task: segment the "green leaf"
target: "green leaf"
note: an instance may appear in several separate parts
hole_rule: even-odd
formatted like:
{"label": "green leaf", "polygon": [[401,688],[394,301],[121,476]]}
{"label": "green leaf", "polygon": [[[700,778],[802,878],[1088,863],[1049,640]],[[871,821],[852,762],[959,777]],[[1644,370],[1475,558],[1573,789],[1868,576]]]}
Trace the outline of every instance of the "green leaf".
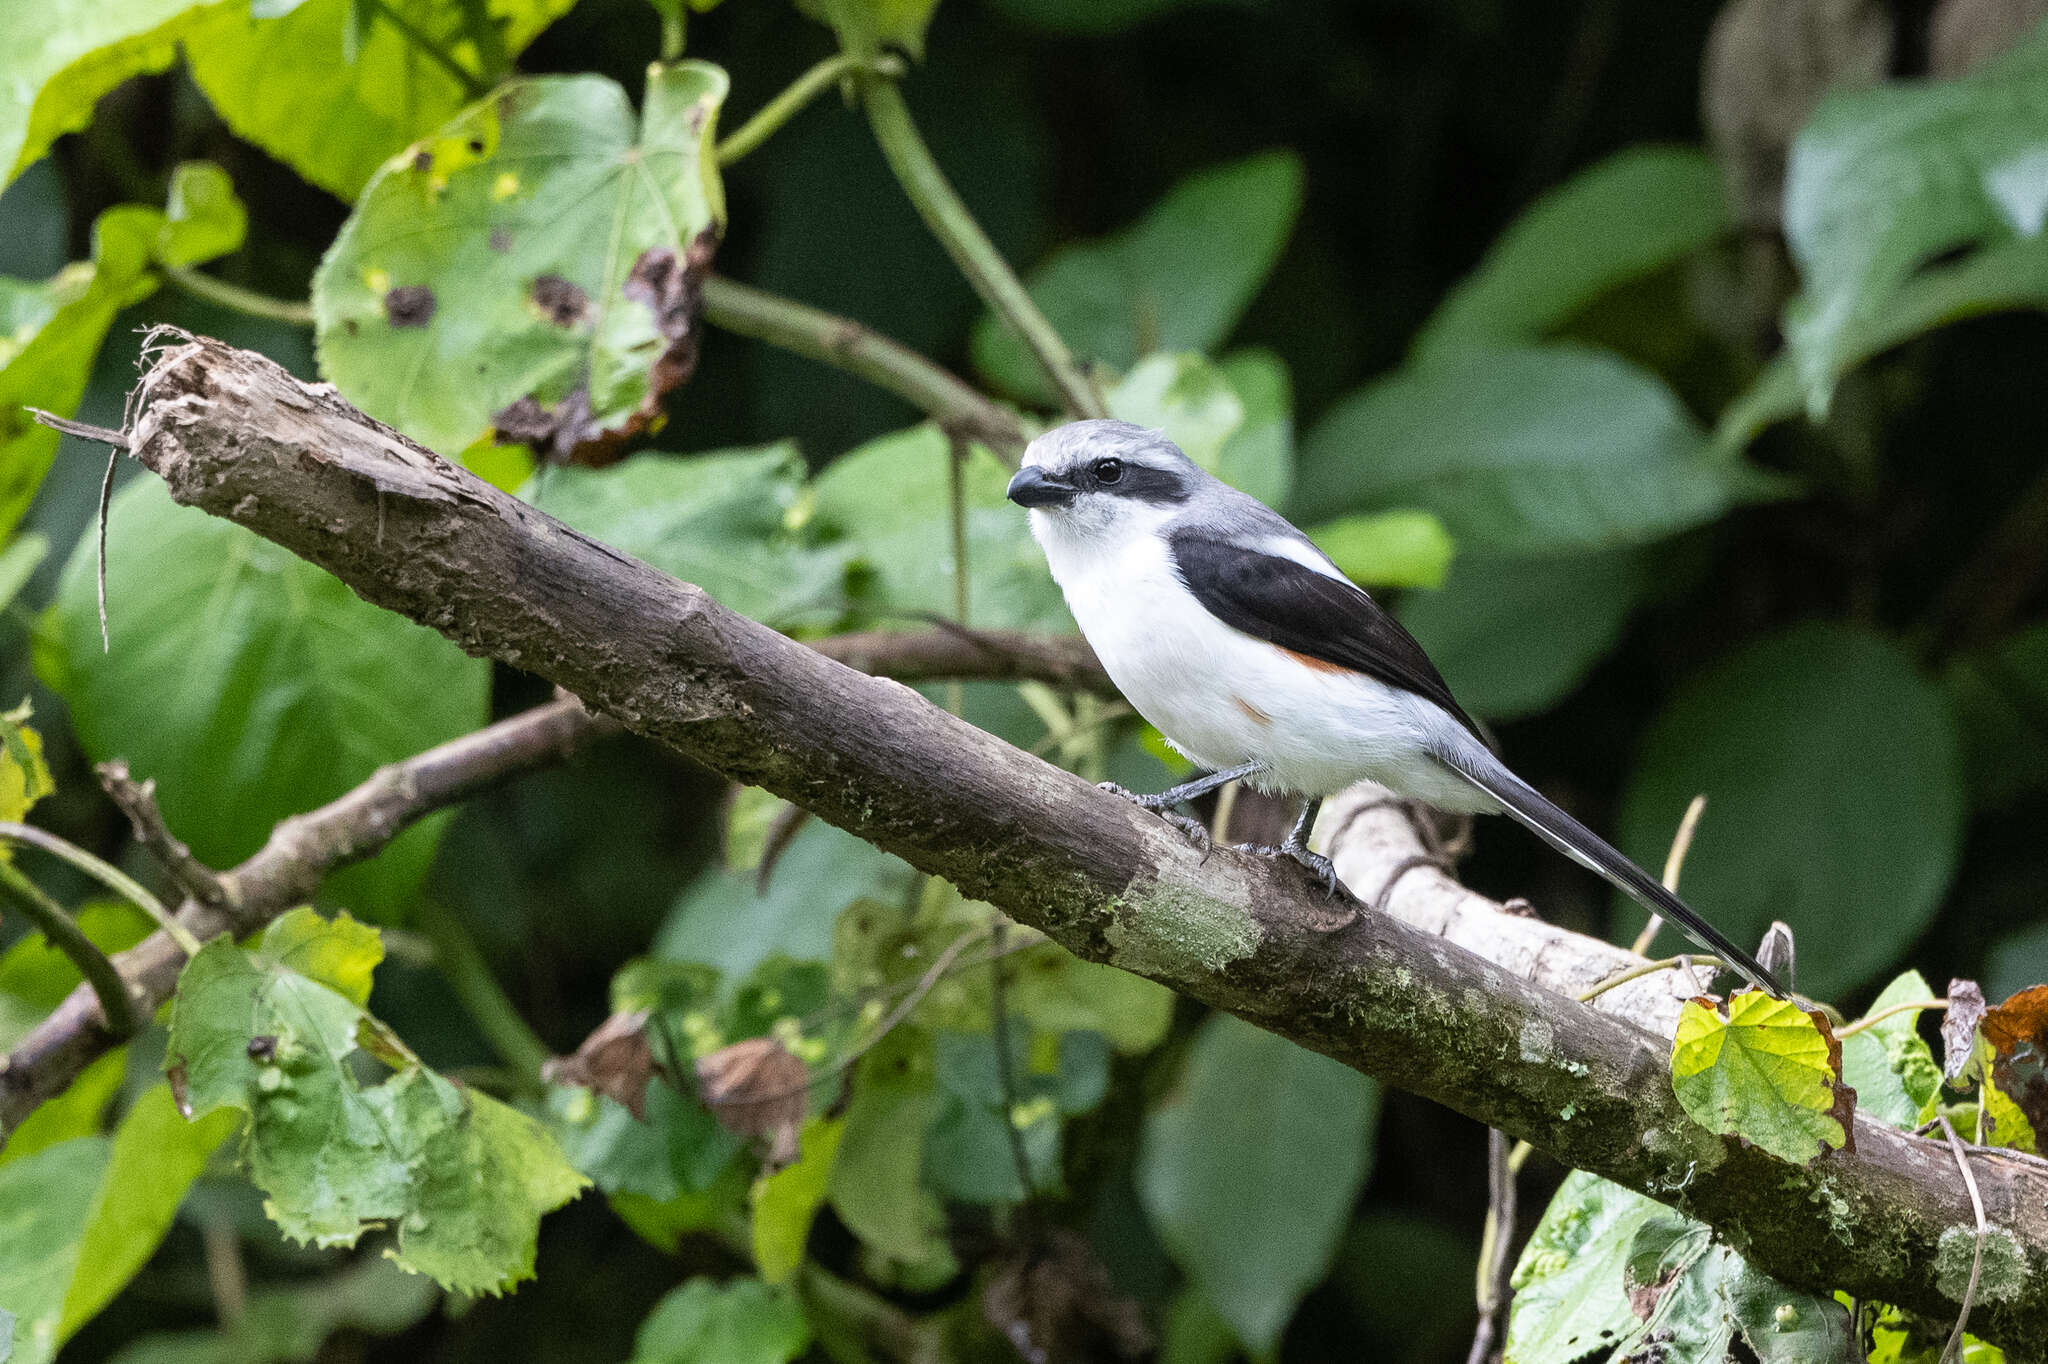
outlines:
{"label": "green leaf", "polygon": [[[1032,1065],[1032,1037],[1012,1019],[1010,1073],[1015,1085],[1015,1105],[1007,1104],[993,1035],[944,1031],[936,1036],[935,1071],[941,1098],[925,1140],[924,1180],[937,1194],[959,1201],[980,1204],[1014,1204],[1026,1200],[1009,1128],[1014,1128],[1030,1172],[1030,1194],[1056,1193],[1062,1186],[1062,1095],[1057,1063],[1050,1073]],[[1064,1050],[1065,1037],[1055,1041]]]}
{"label": "green leaf", "polygon": [[[1139,221],[1110,237],[1058,249],[1028,279],[1031,296],[1080,359],[1125,370],[1151,351],[1212,351],[1225,340],[1270,273],[1292,231],[1301,200],[1303,171],[1294,153],[1274,151],[1204,170],[1179,183]],[[999,390],[1045,406],[1057,405],[1049,384],[1027,346],[994,315],[983,315],[973,331],[972,352],[977,367]]]}
{"label": "green leaf", "polygon": [[[1843,1080],[1856,1092],[1859,1109],[1895,1127],[1911,1131],[1934,1118],[1941,1086],[1941,1069],[1926,1041],[1917,1032],[1922,1010],[1905,1010],[1843,1039]],[[1890,983],[1868,1009],[1869,1016],[1893,1006],[1937,997],[1918,971],[1907,971]]]}
{"label": "green leaf", "polygon": [[227,171],[209,161],[183,162],[173,171],[155,254],[158,260],[173,265],[188,266],[240,251],[247,232],[247,210],[237,195]]}
{"label": "green leaf", "polygon": [[1292,494],[1295,458],[1291,376],[1281,358],[1261,347],[1236,351],[1217,362],[1218,369],[1243,406],[1243,421],[1224,443],[1215,470],[1224,481],[1275,508],[1284,508]]}
{"label": "green leaf", "polygon": [[[44,755],[42,734],[25,722],[30,712],[26,701],[16,712],[0,713],[0,821],[21,822],[40,800],[55,792],[55,784]],[[0,845],[0,860],[11,860],[11,845]]]}
{"label": "green leaf", "polygon": [[737,1278],[720,1285],[705,1277],[694,1277],[666,1295],[639,1328],[632,1364],[785,1364],[802,1354],[812,1340],[809,1326],[792,1292],[755,1279]]}
{"label": "green leaf", "polygon": [[1841,1049],[1823,1013],[1746,989],[1729,998],[1727,1017],[1697,999],[1685,1002],[1676,1029],[1672,1059],[1674,1091],[1690,1116],[1713,1132],[1738,1135],[1784,1161],[1805,1165],[1827,1150],[1840,1149],[1849,1141],[1856,1094],[1842,1083]]}
{"label": "green leaf", "polygon": [[715,65],[688,61],[650,69],[644,113],[636,120],[626,92],[603,76],[543,77],[514,81],[387,164],[370,183],[315,274],[313,299],[321,370],[359,407],[445,454],[457,454],[494,428],[566,458],[578,450],[596,451],[660,428],[665,395],[687,377],[695,355],[694,291],[724,219],[723,197],[712,148],[728,77]]}
{"label": "green leaf", "polygon": [[63,1092],[44,1101],[9,1135],[5,1147],[0,1149],[0,1167],[61,1142],[99,1133],[106,1110],[126,1076],[127,1048],[119,1045],[101,1056],[84,1069]]}
{"label": "green leaf", "polygon": [[1617,153],[1542,196],[1507,228],[1475,270],[1448,295],[1415,339],[1414,354],[1428,360],[1457,347],[1490,346],[1542,339],[1608,290],[1702,249],[1727,229],[1728,213],[1713,158],[1695,148],[1639,146]]}
{"label": "green leaf", "polygon": [[[488,719],[489,666],[424,628],[364,602],[329,574],[230,522],[175,505],[159,479],[137,479],[116,495],[111,512],[107,573],[111,652],[102,652],[97,613],[93,536],[82,537],[60,580],[37,662],[44,679],[66,700],[81,744],[96,761],[120,755],[157,781],[159,801],[170,824],[209,865],[231,866],[260,847],[277,821],[337,797],[384,765],[476,729]],[[404,834],[377,859],[336,879],[336,888],[374,916],[395,913],[418,889],[445,821],[432,818]]]}
{"label": "green leaf", "polygon": [[714,866],[705,871],[677,898],[654,942],[654,955],[671,962],[695,962],[717,967],[728,979],[739,979],[777,952],[799,960],[831,960],[835,919],[846,905],[869,894],[882,899],[901,895],[912,874],[900,861],[843,831],[814,820],[807,822],[786,848],[764,893],[758,893],[755,872],[735,873]]}
{"label": "green leaf", "polygon": [[1621,638],[1630,617],[1652,589],[1655,558],[1642,548],[1527,559],[1460,552],[1439,589],[1405,595],[1399,603],[1398,618],[1426,648],[1462,704],[1473,713],[1500,721],[1541,713],[1572,692]]}
{"label": "green leaf", "polygon": [[1794,144],[1787,165],[1784,206],[1786,240],[1802,274],[1805,292],[1786,309],[1785,330],[1812,412],[1824,412],[1854,324],[1880,317],[1918,266],[1947,250],[2039,237],[2048,208],[2041,167],[2048,156],[2048,28],[2037,27],[2030,37],[1965,76],[1941,81],[1900,82],[1837,92],[1824,98]]}
{"label": "green leaf", "polygon": [[832,624],[842,613],[846,551],[809,547],[790,528],[805,497],[805,466],[794,444],[783,443],[749,451],[720,452],[683,458],[648,452],[603,469],[553,468],[528,495],[553,516],[673,576],[703,588],[731,610],[781,627],[799,619]]}
{"label": "green leaf", "polygon": [[946,1252],[945,1219],[942,1205],[920,1182],[926,1131],[939,1106],[928,1071],[919,1085],[902,1083],[877,1066],[864,1064],[854,1089],[839,1152],[830,1177],[829,1200],[842,1221],[868,1246],[891,1261],[920,1264]]}
{"label": "green leaf", "polygon": [[[1931,329],[1980,315],[2017,308],[2048,309],[2048,238],[2036,237],[1986,247],[1955,263],[1922,269],[1900,285],[1877,314],[1846,319],[1825,357],[1812,357],[1816,384],[1828,388],[1859,364]],[[1730,459],[1768,425],[1809,412],[1801,352],[1781,350],[1745,392],[1723,410],[1713,437],[1714,450]]]}
{"label": "green leaf", "polygon": [[0,1166],[0,1208],[8,1209],[7,1235],[0,1238],[0,1305],[17,1319],[16,1359],[24,1364],[41,1364],[119,1291],[158,1247],[186,1193],[215,1148],[235,1129],[232,1114],[189,1123],[178,1112],[167,1085],[146,1089],[111,1137],[86,1136],[63,1142]]}
{"label": "green leaf", "polygon": [[1476,552],[1531,555],[1638,545],[1716,518],[1733,506],[1779,492],[1781,481],[1743,465],[1710,459],[1699,426],[1660,379],[1611,353],[1564,345],[1454,351],[1425,366],[1405,368],[1338,401],[1306,440],[1296,510],[1315,519],[1354,509],[1417,507],[1437,514],[1460,545]]}
{"label": "green leaf", "polygon": [[[344,200],[354,200],[379,167],[454,115],[470,98],[461,82],[415,47],[392,22],[372,14],[356,0],[306,0],[277,17],[256,17],[246,5],[232,3],[213,6],[183,32],[193,77],[232,131]],[[460,5],[437,0],[382,0],[414,29],[474,73],[481,66]],[[508,55],[515,55],[574,4],[574,0],[488,0],[487,11],[499,28]],[[367,19],[351,59],[350,16],[360,11]]]}
{"label": "green leaf", "polygon": [[102,213],[94,226],[92,262],[73,262],[44,282],[33,283],[0,276],[0,538],[9,534],[24,515],[55,455],[60,434],[35,422],[24,409],[31,406],[67,416],[75,413],[103,339],[117,311],[153,293],[158,281],[148,267],[163,215],[153,208],[125,204]]}
{"label": "green leaf", "polygon": [[0,52],[0,186],[4,186],[45,153],[60,135],[88,126],[98,99],[132,76],[162,71],[176,58],[176,39],[213,6],[191,0],[53,0],[9,9],[9,40]]}
{"label": "green leaf", "polygon": [[1140,1198],[1171,1254],[1254,1354],[1272,1352],[1301,1298],[1324,1276],[1370,1163],[1379,1092],[1373,1083],[1337,1063],[1225,1014],[1203,1025],[1177,1090],[1145,1121],[1137,1173]]}
{"label": "green leaf", "polygon": [[1310,538],[1352,580],[1368,587],[1441,587],[1455,551],[1454,542],[1437,517],[1425,511],[1391,511],[1377,514],[1347,516],[1319,525],[1309,532]]}
{"label": "green leaf", "polygon": [[1821,998],[1853,987],[1896,956],[1931,919],[1957,861],[1964,804],[1953,722],[1938,690],[1896,643],[1851,625],[1805,624],[1747,646],[1681,688],[1651,725],[1621,807],[1618,845],[1641,863],[1658,866],[1688,801],[1703,792],[1709,802],[1685,868],[1685,899],[1737,942],[1756,942],[1774,919],[1784,919],[1803,943],[1825,943],[1828,950],[1803,956],[1800,984]]}
{"label": "green leaf", "polygon": [[376,1336],[391,1336],[420,1322],[442,1296],[433,1281],[398,1268],[389,1258],[367,1257],[339,1272],[288,1287],[266,1287],[252,1291],[240,1315],[218,1331],[162,1332],[144,1335],[124,1346],[114,1358],[123,1364],[312,1364],[331,1335],[350,1330]]}
{"label": "green leaf", "polygon": [[1584,1171],[1571,1171],[1551,1201],[1519,1258],[1511,1280],[1514,1289],[1504,1356],[1518,1364],[1572,1364],[1594,1352],[1615,1346],[1635,1333],[1640,1324],[1624,1290],[1622,1276],[1637,1229],[1664,1210],[1652,1200]]}
{"label": "green leaf", "polygon": [[799,9],[834,30],[844,51],[871,58],[897,47],[922,60],[925,34],[939,0],[797,0]]}
{"label": "green leaf", "polygon": [[[347,987],[360,978],[364,954],[379,950],[346,915],[325,924],[308,908],[278,919],[253,952],[217,938],[186,965],[173,1001],[167,1062],[196,1114],[228,1107],[249,1114],[244,1156],[272,1218],[288,1237],[318,1245],[352,1245],[374,1224],[396,1227],[398,1263],[460,1292],[497,1293],[531,1275],[539,1217],[571,1199],[584,1184],[539,1122],[479,1092],[461,1090],[425,1067],[351,997],[292,968],[293,961],[329,971]],[[364,1082],[357,1053],[393,1070],[378,1083]]]}
{"label": "green leaf", "polygon": [[[814,480],[812,525],[820,539],[842,541],[851,549],[857,600],[878,622],[896,625],[921,613],[954,615],[953,566],[948,469],[952,457],[948,441],[936,428],[926,424],[870,441],[831,464]],[[970,620],[977,626],[1071,630],[1071,621],[1023,516],[1003,495],[1011,471],[984,448],[973,445],[962,469],[967,534]]]}
{"label": "green leaf", "polygon": [[1714,1243],[1710,1227],[1659,1208],[1638,1230],[1630,1246],[1624,1281],[1642,1324],[1610,1357],[1619,1364],[1645,1342],[1664,1359],[1718,1364],[1727,1358],[1738,1335],[1761,1364],[1864,1364],[1847,1311],[1831,1297],[1820,1297],[1795,1290],[1753,1269],[1728,1247]]}
{"label": "green leaf", "polygon": [[756,1266],[762,1278],[771,1285],[790,1282],[802,1263],[813,1218],[825,1198],[846,1126],[841,1118],[813,1117],[805,1123],[801,1137],[800,1157],[796,1162],[757,1181],[753,1196],[752,1244]]}
{"label": "green leaf", "polygon": [[1185,454],[1211,473],[1217,472],[1226,441],[1244,423],[1244,406],[1218,368],[1198,354],[1159,352],[1144,357],[1105,399],[1111,415],[1144,427],[1162,430]]}
{"label": "green leaf", "polygon": [[2005,808],[2027,791],[2048,787],[2048,625],[2038,625],[2016,633],[1996,645],[1953,658],[1941,679],[1957,718],[1964,768],[1973,804],[1985,809]]}
{"label": "green leaf", "polygon": [[47,555],[51,546],[46,536],[30,532],[14,537],[0,552],[0,609],[10,605]]}

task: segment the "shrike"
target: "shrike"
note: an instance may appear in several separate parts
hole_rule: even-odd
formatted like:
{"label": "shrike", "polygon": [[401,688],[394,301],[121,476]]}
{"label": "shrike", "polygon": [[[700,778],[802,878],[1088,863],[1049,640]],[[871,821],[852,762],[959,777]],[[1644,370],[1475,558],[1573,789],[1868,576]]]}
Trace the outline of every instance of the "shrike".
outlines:
{"label": "shrike", "polygon": [[1172,807],[1235,779],[1307,801],[1282,847],[1265,851],[1294,858],[1334,888],[1334,868],[1305,844],[1323,799],[1364,778],[1448,812],[1509,813],[1560,851],[1596,872],[1777,997],[1785,992],[1771,974],[1636,865],[1514,774],[1497,758],[1415,639],[1284,517],[1205,472],[1161,434],[1118,420],[1085,420],[1059,427],[1032,440],[1006,492],[1029,511],[1030,525],[1074,617],[1108,674],[1136,710],[1208,775],[1151,796],[1121,793],[1170,819]]}

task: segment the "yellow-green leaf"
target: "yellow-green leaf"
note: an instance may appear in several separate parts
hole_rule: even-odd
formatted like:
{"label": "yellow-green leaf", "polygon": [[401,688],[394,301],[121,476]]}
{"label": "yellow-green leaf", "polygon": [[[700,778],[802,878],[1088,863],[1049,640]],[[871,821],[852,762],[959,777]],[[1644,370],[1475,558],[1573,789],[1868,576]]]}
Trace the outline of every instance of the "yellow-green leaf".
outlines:
{"label": "yellow-green leaf", "polygon": [[801,1137],[801,1155],[796,1162],[757,1181],[753,1197],[753,1247],[757,1270],[769,1284],[788,1282],[802,1263],[808,1234],[817,1210],[824,1200],[846,1124],[838,1118],[814,1117],[806,1122]]}
{"label": "yellow-green leaf", "polygon": [[1715,1132],[1738,1135],[1781,1159],[1798,1164],[1809,1163],[1825,1151],[1850,1145],[1855,1093],[1841,1082],[1841,1048],[1823,1014],[1751,989],[1731,997],[1726,1018],[1707,1001],[1687,1001],[1677,1025],[1672,1062],[1674,1089],[1682,1105],[1694,1119]]}
{"label": "yellow-green leaf", "polygon": [[1352,580],[1366,586],[1440,588],[1455,552],[1454,542],[1440,520],[1427,510],[1396,510],[1379,513],[1347,516],[1323,524],[1310,532],[1310,537]]}

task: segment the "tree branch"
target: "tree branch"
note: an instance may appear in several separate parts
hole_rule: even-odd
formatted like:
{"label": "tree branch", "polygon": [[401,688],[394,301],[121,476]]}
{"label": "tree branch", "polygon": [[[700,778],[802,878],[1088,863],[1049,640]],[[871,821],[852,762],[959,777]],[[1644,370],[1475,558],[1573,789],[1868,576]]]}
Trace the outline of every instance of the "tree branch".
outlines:
{"label": "tree branch", "polygon": [[[1561,970],[1582,988],[1635,959],[1617,950],[1598,968],[1559,948],[1556,930],[1478,944],[1514,962],[1512,969],[1465,950],[1485,912],[1495,932],[1521,923],[1418,871],[1395,885],[1390,914],[1361,913],[1335,932],[1320,892],[1297,866],[1218,849],[1205,856],[1153,817],[954,718],[897,683],[860,675],[508,497],[260,358],[201,339],[164,348],[140,388],[131,448],[183,502],[236,521],[335,573],[367,599],[440,629],[472,651],[516,661],[682,754],[789,799],[998,907],[1085,957],[1141,973],[1703,1219],[1760,1268],[1808,1289],[1845,1291],[1931,1314],[1954,1315],[1936,1274],[1942,1233],[1978,1221],[1942,1147],[1859,1119],[1853,1147],[1797,1167],[1693,1124],[1671,1092],[1667,1043],[1612,1015],[1669,983],[1645,976],[1583,1007],[1534,982]],[[2016,1155],[1980,1149],[1967,1156],[1988,1219],[2012,1234],[2028,1264],[1997,1302],[1979,1303],[1973,1330],[2013,1347],[2048,1338],[2048,1176]],[[1340,870],[1356,879],[1359,846],[1395,842],[1406,815],[1366,798],[1338,811]],[[1440,937],[1405,920],[1426,907],[1448,930]],[[245,904],[258,900],[238,868]]]}

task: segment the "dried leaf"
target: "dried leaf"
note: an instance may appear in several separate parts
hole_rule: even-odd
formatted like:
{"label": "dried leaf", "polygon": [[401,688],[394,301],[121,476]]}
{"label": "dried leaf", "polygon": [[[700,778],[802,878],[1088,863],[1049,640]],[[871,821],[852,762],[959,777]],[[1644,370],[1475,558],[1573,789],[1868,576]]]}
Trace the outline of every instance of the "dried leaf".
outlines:
{"label": "dried leaf", "polygon": [[1977,1028],[1986,1011],[1986,1001],[1979,985],[1974,981],[1952,978],[1948,991],[1949,1007],[1944,1018],[1941,1029],[1945,1052],[1944,1079],[1953,1082],[1962,1076],[1968,1067],[1973,1051]]}
{"label": "dried leaf", "polygon": [[595,1091],[625,1106],[637,1120],[646,1121],[646,1087],[656,1065],[646,1032],[650,1011],[642,1009],[615,1013],[589,1035],[572,1056],[551,1058],[543,1068],[543,1078],[553,1083],[576,1086]]}
{"label": "dried leaf", "polygon": [[1978,1028],[1993,1050],[1988,1081],[2016,1105],[2036,1134],[2048,1129],[2048,985],[2036,985],[2019,991],[1985,1014]]}
{"label": "dried leaf", "polygon": [[799,1133],[808,1103],[808,1071],[803,1063],[774,1038],[762,1036],[739,1041],[696,1060],[696,1072],[702,1099],[725,1128],[745,1136],[770,1136],[772,1145],[765,1161],[770,1168],[779,1168],[797,1158]]}
{"label": "dried leaf", "polygon": [[1034,1364],[1086,1364],[1146,1357],[1155,1346],[1138,1303],[1117,1293],[1107,1271],[1085,1237],[1067,1228],[1051,1227],[1035,1244],[1024,1246],[1000,1262],[989,1281],[983,1297],[983,1312],[988,1322],[1004,1335],[1021,1358]]}

